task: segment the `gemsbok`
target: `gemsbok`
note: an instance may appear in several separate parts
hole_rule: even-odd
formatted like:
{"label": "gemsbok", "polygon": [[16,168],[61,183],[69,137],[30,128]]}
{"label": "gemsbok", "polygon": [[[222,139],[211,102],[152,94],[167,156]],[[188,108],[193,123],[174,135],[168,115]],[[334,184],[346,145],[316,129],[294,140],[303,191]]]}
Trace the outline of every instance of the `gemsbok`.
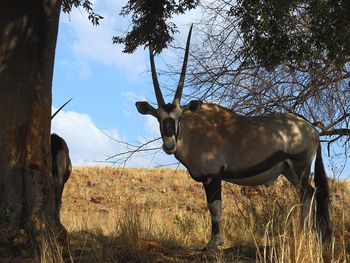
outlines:
{"label": "gemsbok", "polygon": [[61,203],[62,195],[65,183],[66,183],[71,173],[72,169],[71,161],[69,155],[69,150],[65,140],[56,134],[51,134],[51,141],[52,173],[54,188],[55,197],[56,213],[57,218],[59,218]]}
{"label": "gemsbok", "polygon": [[[188,34],[184,58],[178,86],[172,103],[165,104],[158,81],[154,58],[154,52],[151,45],[149,45],[150,62],[154,90],[158,105],[157,109],[153,107],[146,101],[136,102],[136,106],[139,113],[152,115],[158,120],[163,143],[162,148],[168,154],[173,154],[188,170],[192,178],[197,181],[203,183],[212,225],[211,238],[205,248],[209,250],[216,249],[222,244],[220,233],[221,211],[221,180],[244,186],[268,185],[274,181],[281,175],[285,176],[300,192],[300,200],[302,205],[301,214],[304,220],[308,217],[311,203],[314,194],[316,203],[316,229],[322,241],[328,241],[331,236],[331,230],[328,207],[329,203],[329,189],[321,154],[321,146],[318,133],[310,123],[301,117],[291,113],[286,113],[251,117],[241,116],[233,113],[229,110],[216,104],[204,103],[198,100],[193,100],[183,107],[180,103],[185,79],[192,28],[192,25]],[[314,179],[316,190],[310,185],[309,180],[311,165],[316,155],[315,164]]]}
{"label": "gemsbok", "polygon": [[[69,155],[69,150],[67,145],[64,139],[56,134],[51,134],[51,147],[52,169],[52,174],[54,189],[55,199],[55,203],[56,211],[55,211],[57,219],[59,219],[60,215],[61,202],[64,186],[68,179],[71,173],[72,169],[71,161]],[[56,112],[52,115],[51,120],[52,120],[62,108],[72,100],[72,98],[55,111]]]}

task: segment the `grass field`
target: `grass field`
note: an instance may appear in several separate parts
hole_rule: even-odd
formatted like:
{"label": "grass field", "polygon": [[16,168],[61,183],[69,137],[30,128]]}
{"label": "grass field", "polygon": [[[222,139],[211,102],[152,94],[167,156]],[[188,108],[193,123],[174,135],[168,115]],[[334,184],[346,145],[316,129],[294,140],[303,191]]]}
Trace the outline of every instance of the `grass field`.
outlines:
{"label": "grass field", "polygon": [[[84,168],[74,167],[73,172],[65,188],[62,202],[61,219],[70,236],[70,248],[69,253],[74,262],[328,262],[350,262],[350,182],[331,182],[331,217],[334,233],[332,243],[325,245],[320,244],[313,232],[300,229],[298,198],[296,190],[281,178],[270,187],[241,187],[223,182],[223,204],[222,225],[224,241],[223,249],[215,252],[200,252],[210,237],[210,219],[202,185],[192,180],[186,171],[165,169],[121,169],[106,167],[94,167]],[[49,257],[42,254],[42,261],[52,261]]]}

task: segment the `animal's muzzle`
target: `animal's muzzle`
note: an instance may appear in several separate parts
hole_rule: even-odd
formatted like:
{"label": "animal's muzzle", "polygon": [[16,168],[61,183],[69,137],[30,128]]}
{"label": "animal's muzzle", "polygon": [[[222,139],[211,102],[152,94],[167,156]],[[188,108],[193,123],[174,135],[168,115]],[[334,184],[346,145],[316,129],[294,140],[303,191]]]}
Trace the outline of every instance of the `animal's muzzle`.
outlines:
{"label": "animal's muzzle", "polygon": [[176,143],[175,136],[170,136],[172,137],[163,137],[163,145],[162,147],[165,152],[166,153],[170,155],[170,154],[174,154],[176,151]]}
{"label": "animal's muzzle", "polygon": [[162,132],[161,130],[163,141],[163,150],[168,154],[174,154],[176,150],[176,129],[175,120],[172,118],[165,118],[162,124]]}

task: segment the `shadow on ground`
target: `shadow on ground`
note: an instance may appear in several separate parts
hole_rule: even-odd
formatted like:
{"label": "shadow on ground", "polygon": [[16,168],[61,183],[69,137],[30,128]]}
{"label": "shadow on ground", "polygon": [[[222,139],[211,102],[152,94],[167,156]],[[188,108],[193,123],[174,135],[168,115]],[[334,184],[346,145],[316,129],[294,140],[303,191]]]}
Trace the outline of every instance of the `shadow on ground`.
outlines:
{"label": "shadow on ground", "polygon": [[[180,246],[173,243],[171,247],[160,243],[168,244],[167,239],[160,242],[156,241],[137,240],[130,244],[130,240],[124,240],[120,237],[89,233],[85,232],[72,233],[70,243],[70,255],[74,262],[124,262],[150,262],[154,263],[167,262],[240,262],[244,263],[249,262],[256,262],[256,247],[247,245],[247,246],[240,245],[215,251],[206,251],[185,249]],[[70,262],[67,257],[65,262]],[[82,248],[82,242],[86,245]]]}

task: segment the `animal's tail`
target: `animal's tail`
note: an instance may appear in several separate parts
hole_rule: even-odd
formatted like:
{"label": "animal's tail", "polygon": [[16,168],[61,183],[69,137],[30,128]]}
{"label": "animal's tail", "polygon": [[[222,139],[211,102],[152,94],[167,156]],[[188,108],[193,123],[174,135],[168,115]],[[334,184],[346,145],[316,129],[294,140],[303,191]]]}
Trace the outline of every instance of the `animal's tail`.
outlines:
{"label": "animal's tail", "polygon": [[316,224],[318,232],[322,241],[325,242],[330,240],[331,236],[331,225],[329,215],[329,207],[330,193],[326,174],[323,163],[321,149],[321,143],[319,143],[315,163],[315,173],[314,178],[316,190],[315,196],[316,200]]}

